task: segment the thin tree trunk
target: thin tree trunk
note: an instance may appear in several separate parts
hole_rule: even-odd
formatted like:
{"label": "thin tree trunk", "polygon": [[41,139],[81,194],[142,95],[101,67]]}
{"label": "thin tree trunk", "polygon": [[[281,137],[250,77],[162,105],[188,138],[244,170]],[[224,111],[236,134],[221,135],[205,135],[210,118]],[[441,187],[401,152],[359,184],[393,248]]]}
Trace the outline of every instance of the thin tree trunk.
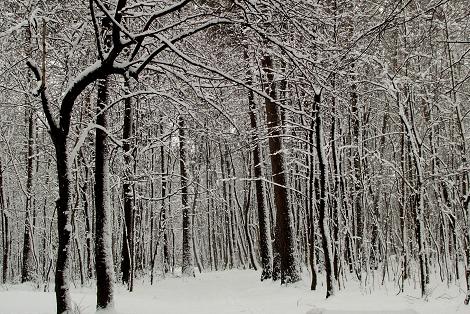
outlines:
{"label": "thin tree trunk", "polygon": [[[91,209],[89,205],[88,196],[88,183],[90,179],[89,174],[89,170],[87,165],[85,165],[85,178],[84,182],[81,188],[81,193],[83,205],[85,222],[86,249],[86,260],[87,276],[89,279],[93,278],[93,267],[92,246],[92,237],[93,239],[92,230],[92,220],[90,211]],[[81,155],[83,160],[83,164],[85,164],[85,160],[82,153]]]}
{"label": "thin tree trunk", "polygon": [[[331,138],[332,142],[331,147],[333,163],[334,179],[334,188],[333,201],[334,205],[333,209],[334,213],[333,222],[333,230],[334,252],[333,262],[335,279],[338,283],[338,288],[341,289],[340,282],[341,260],[342,248],[340,234],[339,230],[342,226],[342,213],[343,195],[341,185],[341,174],[339,157],[337,151],[337,144],[338,140],[336,131],[338,122],[339,122],[336,116],[336,108],[337,104],[336,97],[333,97],[332,104],[333,108],[331,130]],[[334,86],[337,78],[333,77],[333,84]]]}
{"label": "thin tree trunk", "polygon": [[319,182],[319,194],[318,207],[320,230],[322,238],[322,245],[324,257],[327,291],[326,296],[327,298],[334,295],[334,281],[333,266],[332,253],[331,238],[329,226],[328,195],[327,196],[328,173],[328,167],[324,149],[325,144],[324,139],[322,121],[320,110],[321,95],[315,93],[313,111],[315,124],[316,140],[316,146],[319,170],[320,171]]}
{"label": "thin tree trunk", "polygon": [[[161,225],[163,237],[163,254],[164,272],[167,273],[169,272],[170,261],[169,258],[168,237],[167,226],[167,218],[166,211],[165,200],[167,193],[167,188],[168,174],[165,170],[165,157],[164,146],[162,145],[160,146],[161,164],[161,170],[162,174],[161,191],[162,202],[161,207]],[[161,123],[160,128],[160,133],[163,134],[163,126]]]}
{"label": "thin tree trunk", "polygon": [[[254,92],[250,89],[248,92],[249,112],[252,134],[253,147],[252,151],[253,157],[253,171],[255,182],[256,203],[258,215],[259,233],[259,244],[261,260],[261,265],[263,269],[261,276],[261,281],[272,278],[273,264],[272,242],[270,226],[271,224],[268,211],[266,205],[266,201],[265,190],[263,182],[263,176],[262,159],[260,145],[258,137],[258,130],[256,112],[256,104],[254,100]],[[251,68],[248,64],[247,79],[247,84],[251,86],[252,84],[252,77]],[[249,62],[249,56],[245,47],[245,59]]]}
{"label": "thin tree trunk", "polygon": [[200,274],[203,270],[203,266],[200,259],[198,249],[194,232],[194,229],[196,217],[196,211],[198,198],[199,190],[199,180],[197,179],[195,183],[195,188],[194,197],[191,208],[191,215],[192,213],[191,222],[192,227],[191,230],[191,236],[193,251],[194,258]]}
{"label": "thin tree trunk", "polygon": [[[353,210],[354,216],[353,220],[354,224],[354,238],[356,257],[356,273],[359,279],[361,279],[363,260],[363,245],[364,241],[363,236],[364,223],[365,215],[363,211],[363,203],[362,199],[363,195],[362,182],[362,174],[363,166],[361,163],[361,154],[360,127],[360,114],[358,104],[357,85],[352,83],[350,94],[351,98],[352,130],[352,134],[351,145],[354,147],[352,159],[353,159],[353,184],[354,188],[353,201]],[[352,63],[351,68],[351,73],[354,69],[355,63]],[[355,75],[351,74],[353,80]]]}
{"label": "thin tree trunk", "polygon": [[208,197],[206,201],[207,211],[207,225],[208,241],[209,259],[210,269],[213,270],[215,263],[216,258],[214,250],[213,231],[214,227],[212,225],[212,215],[211,213],[213,209],[212,203],[214,199],[210,196],[211,190],[211,167],[210,158],[211,154],[210,145],[208,138],[206,138],[206,147],[205,162],[206,190],[208,194]]}
{"label": "thin tree trunk", "polygon": [[27,108],[28,135],[27,152],[27,171],[26,194],[25,222],[24,225],[23,248],[22,273],[21,280],[22,283],[34,280],[33,279],[33,258],[32,231],[33,225],[32,221],[33,219],[32,215],[33,207],[32,209],[33,201],[32,193],[34,150],[34,132],[35,128],[34,117],[34,113],[31,108]]}
{"label": "thin tree trunk", "polygon": [[397,94],[397,100],[399,107],[399,114],[405,128],[407,136],[410,142],[411,152],[416,168],[416,186],[415,188],[416,192],[415,199],[416,208],[415,221],[416,225],[415,227],[418,244],[418,253],[420,273],[420,284],[422,297],[427,296],[428,272],[429,268],[427,265],[427,260],[424,217],[424,196],[425,190],[424,181],[424,172],[422,162],[422,141],[418,136],[414,124],[408,120],[402,102],[400,101],[399,94]]}
{"label": "thin tree trunk", "polygon": [[309,153],[310,155],[308,159],[308,194],[307,231],[307,235],[309,246],[308,250],[309,256],[308,260],[311,273],[311,281],[310,290],[316,290],[317,282],[316,252],[315,251],[315,230],[316,222],[314,200],[316,199],[314,191],[314,154],[313,156],[315,144],[314,131],[315,121],[313,118],[311,121],[309,135]]}
{"label": "thin tree trunk", "polygon": [[[134,267],[133,263],[134,257],[134,206],[133,191],[134,187],[132,182],[133,180],[133,168],[132,164],[133,140],[134,133],[133,126],[133,110],[131,102],[129,98],[127,98],[124,103],[123,140],[123,148],[125,168],[125,176],[123,185],[124,213],[123,238],[121,262],[122,282],[126,284],[131,292],[133,288],[133,280],[132,276]],[[124,84],[127,95],[129,92],[129,82],[127,77]]]}
{"label": "thin tree trunk", "polygon": [[[32,218],[31,216],[33,200],[32,195],[33,168],[34,142],[34,131],[35,129],[34,112],[29,95],[26,95],[25,103],[26,111],[25,115],[28,128],[27,143],[26,166],[27,175],[26,190],[25,217],[23,239],[23,255],[21,273],[21,282],[24,283],[33,280],[33,273],[32,266],[33,268],[32,231]],[[31,57],[31,27],[29,24],[26,28],[25,45],[25,52],[27,57]],[[26,75],[26,86],[31,86],[31,73],[28,71]],[[32,9],[29,7],[28,11]]]}
{"label": "thin tree trunk", "polygon": [[181,196],[183,221],[182,224],[183,231],[182,250],[182,272],[183,276],[194,276],[194,271],[191,241],[191,225],[190,208],[188,202],[188,177],[186,165],[187,152],[186,143],[185,125],[183,116],[179,116],[178,120],[179,138],[180,165],[181,185]]}
{"label": "thin tree trunk", "polygon": [[10,249],[9,240],[9,232],[8,217],[6,213],[6,206],[4,196],[3,173],[2,162],[0,158],[0,205],[1,215],[2,237],[2,247],[3,251],[2,270],[2,283],[4,284],[7,282],[8,278],[9,253],[9,247]]}

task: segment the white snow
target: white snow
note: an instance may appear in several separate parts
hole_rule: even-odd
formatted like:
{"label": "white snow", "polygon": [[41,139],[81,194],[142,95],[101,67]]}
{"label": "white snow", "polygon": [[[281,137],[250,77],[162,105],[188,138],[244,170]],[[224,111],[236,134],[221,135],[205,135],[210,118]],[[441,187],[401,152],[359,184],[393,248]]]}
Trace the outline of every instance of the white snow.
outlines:
{"label": "white snow", "polygon": [[71,232],[72,232],[72,225],[70,224],[66,224],[64,228],[66,231]]}
{"label": "white snow", "polygon": [[[463,305],[464,294],[458,286],[435,285],[427,301],[418,297],[419,291],[407,286],[405,293],[397,295],[396,287],[377,286],[373,289],[360,289],[358,284],[351,281],[347,283],[347,289],[339,291],[337,295],[327,300],[324,299],[325,289],[321,285],[318,291],[311,292],[308,288],[308,279],[286,288],[270,281],[260,282],[258,272],[246,270],[234,270],[221,272],[204,273],[195,278],[158,278],[153,286],[148,285],[148,281],[136,280],[135,292],[128,293],[123,286],[116,287],[116,312],[120,314],[148,314],[152,313],[173,314],[226,314],[239,313],[262,314],[328,314],[363,313],[367,314],[378,313],[384,314],[447,313],[470,313],[470,307]],[[29,285],[0,286],[0,314],[45,314],[55,313],[55,293],[37,291]],[[94,288],[73,288],[72,298],[82,314],[95,313],[96,298]]]}

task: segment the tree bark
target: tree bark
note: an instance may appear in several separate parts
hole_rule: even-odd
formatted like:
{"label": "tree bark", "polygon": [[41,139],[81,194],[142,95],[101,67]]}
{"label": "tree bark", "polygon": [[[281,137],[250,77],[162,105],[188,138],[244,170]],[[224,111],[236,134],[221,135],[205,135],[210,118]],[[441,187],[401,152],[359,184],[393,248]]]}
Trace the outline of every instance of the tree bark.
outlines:
{"label": "tree bark", "polygon": [[317,282],[316,252],[315,251],[315,236],[316,220],[314,200],[316,199],[315,193],[314,180],[314,162],[315,138],[314,131],[315,123],[315,119],[312,118],[310,125],[309,138],[309,153],[310,155],[308,159],[308,206],[307,211],[307,237],[309,245],[308,251],[309,255],[308,260],[311,273],[311,283],[310,290],[316,290]]}
{"label": "tree bark", "polygon": [[179,137],[180,165],[181,185],[181,191],[182,213],[183,217],[182,222],[183,233],[182,252],[182,275],[188,277],[194,276],[194,269],[191,242],[191,227],[190,208],[188,202],[188,177],[186,163],[187,153],[185,127],[184,118],[180,115],[178,119]]}
{"label": "tree bark", "polygon": [[[34,111],[30,100],[30,96],[26,95],[25,103],[26,111],[25,109],[26,122],[28,126],[27,142],[26,165],[27,176],[26,187],[25,218],[24,222],[23,245],[23,256],[21,274],[21,282],[24,283],[33,280],[33,273],[32,266],[33,268],[32,231],[32,219],[31,215],[32,207],[32,190],[33,172],[34,138],[35,123],[34,122]],[[31,27],[29,24],[26,28],[25,41],[25,52],[27,57],[31,57]],[[26,86],[29,88],[31,84],[31,74],[28,70],[26,74]],[[29,7],[28,11],[32,9]]]}
{"label": "tree bark", "polygon": [[[134,244],[134,204],[133,191],[134,187],[132,182],[134,179],[132,162],[133,142],[134,131],[133,128],[133,110],[131,102],[129,98],[127,98],[124,103],[123,140],[123,148],[125,168],[125,176],[123,185],[124,213],[123,238],[121,262],[122,282],[127,285],[129,290],[132,291],[133,285],[133,276]],[[124,85],[127,95],[129,92],[129,80],[126,78]]]}
{"label": "tree bark", "polygon": [[32,230],[33,226],[32,222],[33,218],[32,215],[33,207],[32,209],[33,201],[32,193],[33,173],[34,149],[34,129],[35,131],[34,113],[31,108],[27,108],[27,114],[26,114],[28,126],[27,155],[26,157],[27,165],[26,200],[24,229],[23,242],[23,255],[22,268],[21,283],[28,282],[33,280],[33,259]]}
{"label": "tree bark", "polygon": [[53,141],[55,146],[59,189],[59,198],[57,202],[57,221],[58,239],[57,256],[55,278],[55,286],[57,314],[72,313],[72,304],[69,285],[70,279],[69,280],[70,259],[71,233],[72,227],[71,223],[72,199],[72,191],[69,155],[67,151],[67,135],[65,135],[59,130],[54,131],[50,130],[53,137]]}
{"label": "tree bark", "polygon": [[[407,136],[410,144],[411,153],[416,168],[415,199],[416,211],[414,219],[415,219],[415,224],[416,237],[418,241],[418,254],[420,273],[420,284],[422,298],[428,294],[427,287],[429,279],[428,274],[429,268],[427,264],[427,255],[426,238],[424,218],[424,195],[425,191],[424,178],[424,167],[422,163],[422,139],[418,136],[416,128],[413,122],[413,118],[411,118],[411,123],[406,114],[404,107],[397,92],[397,101],[399,109],[399,114],[406,131]],[[413,111],[409,114],[413,115]]]}
{"label": "tree bark", "polygon": [[96,129],[95,175],[95,207],[96,211],[95,244],[96,282],[97,288],[97,309],[110,309],[114,307],[113,289],[114,271],[112,250],[111,215],[110,202],[109,198],[110,194],[109,185],[109,151],[108,136],[105,130],[108,125],[108,116],[106,108],[108,97],[108,82],[107,78],[102,78],[98,80],[98,99],[96,124],[101,127]]}
{"label": "tree bark", "polygon": [[7,282],[8,278],[9,251],[10,246],[9,243],[9,232],[8,217],[6,213],[6,206],[4,196],[3,173],[2,162],[0,158],[0,205],[1,215],[2,237],[2,247],[3,251],[2,268],[2,283],[4,284]]}
{"label": "tree bark", "polygon": [[269,134],[269,149],[271,158],[272,178],[274,185],[274,197],[276,212],[276,226],[275,245],[280,258],[280,267],[281,283],[292,283],[300,280],[300,268],[296,259],[296,245],[293,216],[291,209],[287,190],[284,157],[281,135],[281,121],[277,104],[274,101],[276,97],[273,68],[273,62],[270,54],[265,54],[261,61],[262,67],[267,79],[265,91],[269,98],[265,98],[265,102],[267,118],[267,126]]}
{"label": "tree bark", "polygon": [[81,158],[83,159],[85,166],[85,179],[83,184],[81,188],[81,195],[83,204],[84,216],[85,220],[86,254],[86,261],[87,275],[88,279],[93,278],[93,266],[92,245],[92,240],[93,236],[92,231],[92,216],[90,212],[91,210],[88,195],[88,183],[90,178],[89,173],[88,165],[85,164],[85,160],[82,153]]}
{"label": "tree bark", "polygon": [[[252,151],[253,159],[253,171],[255,182],[256,206],[257,206],[259,230],[259,244],[262,270],[261,281],[272,278],[273,259],[271,231],[270,228],[271,224],[268,211],[266,205],[266,201],[265,190],[263,182],[263,174],[261,150],[258,135],[258,131],[256,111],[256,104],[254,98],[254,91],[249,89],[248,94],[249,112],[252,135],[253,147]],[[248,63],[247,79],[247,83],[250,87],[252,84],[252,74],[248,53],[245,47],[245,59]]]}
{"label": "tree bark", "polygon": [[324,151],[324,145],[325,147],[322,122],[320,108],[321,94],[315,94],[313,110],[315,124],[316,140],[316,147],[320,174],[319,179],[319,194],[318,207],[320,230],[322,238],[322,245],[324,256],[327,289],[326,298],[334,295],[334,279],[332,253],[331,236],[329,226],[328,195],[327,196],[328,173],[328,167],[326,157]]}
{"label": "tree bark", "polygon": [[[161,164],[162,179],[161,188],[161,195],[162,199],[161,210],[161,232],[163,235],[163,254],[164,272],[168,273],[170,269],[170,263],[168,243],[167,218],[165,200],[167,194],[167,190],[168,174],[165,170],[165,157],[164,146],[162,145],[160,146]],[[163,126],[161,123],[160,128],[160,133],[163,134]]]}

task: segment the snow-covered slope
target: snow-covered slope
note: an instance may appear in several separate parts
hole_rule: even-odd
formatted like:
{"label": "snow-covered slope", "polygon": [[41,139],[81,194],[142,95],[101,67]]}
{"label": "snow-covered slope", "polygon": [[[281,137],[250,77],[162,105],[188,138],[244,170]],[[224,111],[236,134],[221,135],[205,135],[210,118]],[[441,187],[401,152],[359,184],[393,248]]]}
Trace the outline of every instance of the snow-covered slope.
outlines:
{"label": "snow-covered slope", "polygon": [[[398,295],[396,290],[380,286],[371,292],[371,289],[361,289],[352,282],[347,283],[347,289],[339,292],[335,297],[325,300],[323,286],[314,292],[309,291],[307,281],[288,287],[280,287],[278,283],[258,281],[259,273],[252,271],[234,270],[230,271],[206,273],[199,275],[195,278],[167,278],[156,282],[153,286],[137,281],[135,291],[129,294],[122,286],[116,288],[116,312],[122,314],[229,314],[236,313],[259,314],[301,314],[388,313],[399,314],[424,313],[470,313],[470,308],[463,305],[463,296],[458,287],[434,287],[427,302],[416,297],[420,292],[411,290]],[[53,292],[41,292],[24,285],[0,287],[0,314],[46,314],[55,313],[55,300]],[[95,293],[93,288],[74,289],[73,299],[82,314],[95,313]]]}

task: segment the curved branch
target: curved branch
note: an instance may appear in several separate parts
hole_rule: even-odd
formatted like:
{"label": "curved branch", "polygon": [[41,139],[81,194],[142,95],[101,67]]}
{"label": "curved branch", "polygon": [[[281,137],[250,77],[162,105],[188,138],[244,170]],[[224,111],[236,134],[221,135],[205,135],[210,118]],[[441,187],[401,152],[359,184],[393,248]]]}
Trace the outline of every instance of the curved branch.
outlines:
{"label": "curved branch", "polygon": [[102,61],[104,60],[102,47],[101,46],[99,32],[98,26],[94,9],[93,4],[93,0],[89,0],[90,13],[94,30],[99,59]]}
{"label": "curved branch", "polygon": [[52,133],[56,131],[58,127],[57,123],[52,116],[49,104],[49,100],[46,94],[45,89],[45,82],[40,73],[41,73],[37,65],[30,60],[26,62],[27,65],[34,75],[39,86],[36,93],[35,91],[35,96],[40,96],[43,109],[50,128]]}
{"label": "curved branch", "polygon": [[[193,0],[183,0],[158,12],[151,16],[144,27],[143,31],[140,33],[143,33],[147,31],[150,27],[153,22],[157,18],[178,10],[185,6],[187,4]],[[137,44],[132,53],[131,56],[130,60],[134,60],[133,59],[137,54],[140,49],[145,37],[142,37],[137,40]]]}
{"label": "curved branch", "polygon": [[234,23],[230,20],[226,19],[214,19],[209,21],[194,29],[190,30],[172,38],[171,40],[162,40],[163,38],[155,34],[153,35],[161,40],[163,44],[155,50],[148,56],[144,60],[140,66],[134,71],[130,74],[135,78],[137,78],[140,72],[146,68],[146,67],[156,56],[167,48],[171,48],[174,44],[188,37],[206,29],[213,26],[223,24],[229,24]]}

